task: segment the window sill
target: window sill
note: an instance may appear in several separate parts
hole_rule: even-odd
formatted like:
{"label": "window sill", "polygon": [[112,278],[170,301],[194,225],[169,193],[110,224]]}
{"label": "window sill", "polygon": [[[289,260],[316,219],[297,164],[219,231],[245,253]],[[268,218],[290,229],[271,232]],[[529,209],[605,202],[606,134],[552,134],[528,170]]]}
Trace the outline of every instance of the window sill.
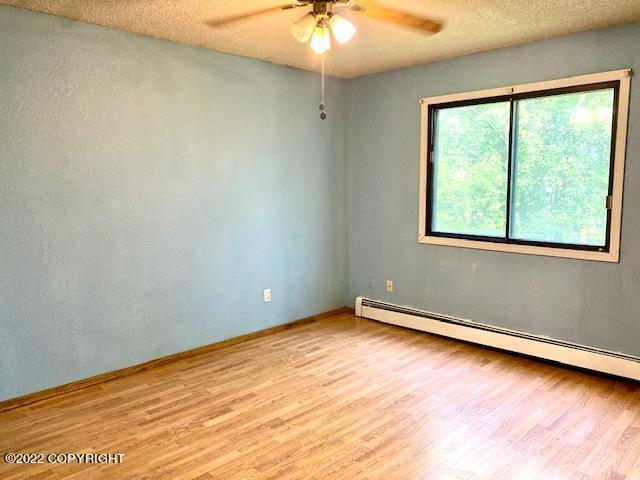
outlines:
{"label": "window sill", "polygon": [[619,263],[619,251],[614,251],[606,252],[575,250],[560,248],[513,244],[498,243],[483,241],[450,238],[433,236],[419,235],[418,242],[424,244],[446,246],[503,252],[555,257],[614,263]]}

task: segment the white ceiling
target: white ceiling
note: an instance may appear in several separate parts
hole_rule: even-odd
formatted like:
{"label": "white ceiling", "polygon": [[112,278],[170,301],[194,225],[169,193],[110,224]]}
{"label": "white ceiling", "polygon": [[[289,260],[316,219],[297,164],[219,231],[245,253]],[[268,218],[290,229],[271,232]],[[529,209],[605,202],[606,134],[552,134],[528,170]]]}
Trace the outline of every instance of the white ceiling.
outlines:
{"label": "white ceiling", "polygon": [[[427,35],[377,21],[347,10],[341,11],[356,24],[358,31],[355,38],[348,44],[332,49],[326,60],[327,73],[346,78],[453,57],[470,53],[523,43],[568,33],[606,27],[640,20],[640,0],[380,0],[387,6],[432,18],[445,23],[445,29],[434,35]],[[0,0],[1,4],[7,4],[155,37],[310,70],[319,70],[319,59],[308,47],[295,41],[289,33],[290,24],[305,13],[305,9],[293,9],[221,27],[211,28],[205,22],[288,2],[275,0]]]}

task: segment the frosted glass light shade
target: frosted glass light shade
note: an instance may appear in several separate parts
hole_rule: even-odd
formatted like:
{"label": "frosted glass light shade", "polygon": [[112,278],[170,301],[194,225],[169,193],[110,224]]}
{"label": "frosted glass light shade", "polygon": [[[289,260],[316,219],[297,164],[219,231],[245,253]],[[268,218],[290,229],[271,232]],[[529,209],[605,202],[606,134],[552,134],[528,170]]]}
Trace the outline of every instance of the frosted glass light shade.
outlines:
{"label": "frosted glass light shade", "polygon": [[352,23],[342,16],[338,14],[333,14],[330,19],[329,22],[330,27],[336,41],[341,44],[344,44],[351,40],[355,34],[356,28]]}
{"label": "frosted glass light shade", "polygon": [[309,41],[313,33],[316,26],[316,19],[313,13],[309,12],[294,23],[291,27],[291,32],[294,38],[300,42],[305,43]]}
{"label": "frosted glass light shade", "polygon": [[317,25],[314,30],[311,39],[310,45],[312,49],[315,53],[320,54],[324,53],[331,48],[331,36],[328,28],[321,26]]}

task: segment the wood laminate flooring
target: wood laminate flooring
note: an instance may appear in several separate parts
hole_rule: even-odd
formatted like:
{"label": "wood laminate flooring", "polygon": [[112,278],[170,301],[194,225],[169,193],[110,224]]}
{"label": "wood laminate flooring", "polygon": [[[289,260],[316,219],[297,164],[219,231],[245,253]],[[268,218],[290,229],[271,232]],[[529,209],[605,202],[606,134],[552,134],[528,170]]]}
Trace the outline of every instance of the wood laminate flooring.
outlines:
{"label": "wood laminate flooring", "polygon": [[0,479],[93,479],[97,478],[200,479],[394,479],[473,480],[477,479],[540,480],[640,479],[640,387],[518,357],[435,336],[344,314],[259,338],[26,406],[0,413],[0,456],[7,452],[58,453],[100,452],[125,454],[122,464],[103,465],[61,464],[11,465],[0,460]]}

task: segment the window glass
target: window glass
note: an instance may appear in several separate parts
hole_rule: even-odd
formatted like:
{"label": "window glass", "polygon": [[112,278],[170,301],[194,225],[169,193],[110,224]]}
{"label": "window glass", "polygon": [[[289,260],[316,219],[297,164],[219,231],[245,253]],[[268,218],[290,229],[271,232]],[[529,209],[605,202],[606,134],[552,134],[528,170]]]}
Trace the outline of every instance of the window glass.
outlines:
{"label": "window glass", "polygon": [[609,186],[614,96],[614,89],[607,89],[519,100],[516,102],[514,160],[513,176],[511,238],[538,242],[602,246],[606,244],[607,230],[607,217],[606,200],[609,190]]}
{"label": "window glass", "polygon": [[556,245],[596,250],[606,246],[609,233],[607,199],[610,190],[613,124],[614,120],[615,87],[586,89],[564,93],[513,96],[505,100],[469,102],[437,106],[430,111],[433,125],[430,173],[430,234],[457,238],[486,239],[496,242]]}
{"label": "window glass", "polygon": [[495,237],[504,237],[506,230],[507,175],[509,160],[509,141],[510,101],[440,109],[435,111],[433,162],[432,228],[433,232]]}

